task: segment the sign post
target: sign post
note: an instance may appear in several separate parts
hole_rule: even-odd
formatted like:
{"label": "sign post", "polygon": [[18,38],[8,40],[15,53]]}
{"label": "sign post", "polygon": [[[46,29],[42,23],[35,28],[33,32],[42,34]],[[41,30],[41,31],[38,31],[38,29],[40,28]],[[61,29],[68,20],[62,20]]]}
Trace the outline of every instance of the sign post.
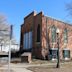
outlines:
{"label": "sign post", "polygon": [[9,46],[9,57],[8,68],[8,72],[10,72],[10,67],[11,55],[11,42],[13,29],[13,25],[11,25],[10,30],[10,35]]}

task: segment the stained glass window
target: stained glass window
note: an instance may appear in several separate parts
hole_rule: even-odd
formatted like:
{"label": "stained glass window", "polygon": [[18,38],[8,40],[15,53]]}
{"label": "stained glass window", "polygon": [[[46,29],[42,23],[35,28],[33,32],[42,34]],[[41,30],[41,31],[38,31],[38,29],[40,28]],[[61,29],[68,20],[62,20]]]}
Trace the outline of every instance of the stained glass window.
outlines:
{"label": "stained glass window", "polygon": [[51,30],[52,36],[52,43],[56,42],[56,27],[54,26],[53,25]]}
{"label": "stained glass window", "polygon": [[64,43],[67,43],[68,41],[68,31],[66,27],[64,30]]}

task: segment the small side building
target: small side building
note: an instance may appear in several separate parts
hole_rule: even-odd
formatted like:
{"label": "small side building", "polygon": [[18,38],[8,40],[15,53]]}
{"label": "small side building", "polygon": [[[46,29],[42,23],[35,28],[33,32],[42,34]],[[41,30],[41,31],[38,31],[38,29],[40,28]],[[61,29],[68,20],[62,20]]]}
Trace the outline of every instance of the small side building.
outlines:
{"label": "small side building", "polygon": [[56,33],[57,27],[60,31],[59,35],[59,39],[60,55],[60,59],[68,59],[72,58],[72,25],[59,20],[57,20],[55,19],[44,15],[43,12],[41,12],[37,14],[36,12],[33,12],[31,13],[24,18],[24,22],[21,26],[21,31],[20,46],[20,51],[21,53],[26,52],[31,52],[33,57],[43,59],[57,59],[57,49],[58,51],[57,44],[57,37]]}

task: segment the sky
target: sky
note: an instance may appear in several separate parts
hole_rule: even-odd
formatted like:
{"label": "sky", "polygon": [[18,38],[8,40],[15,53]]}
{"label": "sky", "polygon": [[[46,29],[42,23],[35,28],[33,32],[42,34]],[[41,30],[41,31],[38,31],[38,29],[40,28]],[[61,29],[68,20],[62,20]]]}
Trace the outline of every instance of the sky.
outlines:
{"label": "sky", "polygon": [[24,21],[24,17],[30,13],[30,12],[35,11],[38,13],[41,11],[43,11],[44,14],[48,16],[52,17],[56,19],[60,19],[59,20],[71,22],[71,18],[67,15],[69,15],[67,10],[66,9],[66,4],[72,1],[72,0],[0,0],[0,14],[2,14],[6,16],[8,23],[13,25],[13,29],[14,37],[16,38],[17,42],[20,42],[20,27],[21,25]]}

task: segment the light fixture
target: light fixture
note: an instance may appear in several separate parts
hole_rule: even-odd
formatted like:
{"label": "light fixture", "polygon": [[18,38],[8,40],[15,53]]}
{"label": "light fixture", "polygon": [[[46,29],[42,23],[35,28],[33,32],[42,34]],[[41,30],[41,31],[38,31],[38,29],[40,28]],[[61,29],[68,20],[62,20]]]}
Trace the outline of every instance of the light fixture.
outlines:
{"label": "light fixture", "polygon": [[59,28],[57,28],[56,31],[57,34],[61,33],[60,32]]}

